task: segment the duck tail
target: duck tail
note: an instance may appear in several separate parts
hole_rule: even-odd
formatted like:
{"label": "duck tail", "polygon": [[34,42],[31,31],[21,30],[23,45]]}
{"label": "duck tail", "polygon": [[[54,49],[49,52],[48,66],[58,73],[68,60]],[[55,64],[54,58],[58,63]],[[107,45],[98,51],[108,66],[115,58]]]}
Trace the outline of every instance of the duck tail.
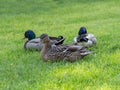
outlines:
{"label": "duck tail", "polygon": [[88,51],[80,53],[82,56],[86,56],[86,55],[94,53],[94,51]]}
{"label": "duck tail", "polygon": [[64,37],[60,35],[59,37],[58,35],[58,38],[63,39]]}

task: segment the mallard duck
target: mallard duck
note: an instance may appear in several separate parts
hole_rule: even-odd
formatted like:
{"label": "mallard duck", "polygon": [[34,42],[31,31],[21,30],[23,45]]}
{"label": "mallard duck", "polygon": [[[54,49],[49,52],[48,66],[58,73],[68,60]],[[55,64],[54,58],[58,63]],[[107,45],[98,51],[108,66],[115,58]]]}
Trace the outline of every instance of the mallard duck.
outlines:
{"label": "mallard duck", "polygon": [[89,54],[93,53],[93,51],[90,51],[85,48],[86,47],[74,45],[63,44],[57,45],[53,45],[53,42],[52,42],[47,34],[42,34],[40,37],[41,40],[43,44],[43,47],[41,51],[41,57],[42,57],[44,61],[50,61],[48,60],[52,61],[56,61],[65,60],[72,62],[76,60],[80,59]]}
{"label": "mallard duck", "polygon": [[[27,30],[26,32],[25,30],[24,37],[29,39],[25,42],[24,47],[24,49],[32,49],[40,51],[41,50],[43,45],[40,39],[40,38],[37,37],[37,39],[35,33],[31,30]],[[53,39],[54,45],[58,45],[63,43],[65,39],[62,37],[64,36],[52,37],[51,36],[49,37],[52,41]]]}
{"label": "mallard duck", "polygon": [[96,45],[97,39],[96,41],[96,37],[92,34],[87,34],[87,31],[85,27],[81,27],[78,33],[78,36],[74,37],[73,42],[74,45],[86,46],[87,47],[91,46]]}

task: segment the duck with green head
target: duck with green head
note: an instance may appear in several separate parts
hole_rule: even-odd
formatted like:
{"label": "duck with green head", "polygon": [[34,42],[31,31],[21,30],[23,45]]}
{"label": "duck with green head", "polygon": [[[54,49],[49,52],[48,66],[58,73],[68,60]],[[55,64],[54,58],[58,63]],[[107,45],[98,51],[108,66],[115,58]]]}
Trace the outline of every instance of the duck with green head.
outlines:
{"label": "duck with green head", "polygon": [[74,37],[73,42],[74,45],[86,46],[87,47],[96,45],[97,41],[95,36],[93,34],[89,34],[87,33],[87,29],[85,27],[81,27],[78,33],[78,36]]}
{"label": "duck with green head", "polygon": [[[25,30],[24,37],[28,39],[24,44],[24,49],[31,49],[40,51],[42,49],[43,45],[40,39],[41,38],[36,37],[35,32],[34,34],[33,30],[27,30],[26,32]],[[65,39],[64,40],[63,36],[55,37],[51,37],[50,35],[50,39],[53,40],[54,44],[54,45],[58,45],[63,43]]]}

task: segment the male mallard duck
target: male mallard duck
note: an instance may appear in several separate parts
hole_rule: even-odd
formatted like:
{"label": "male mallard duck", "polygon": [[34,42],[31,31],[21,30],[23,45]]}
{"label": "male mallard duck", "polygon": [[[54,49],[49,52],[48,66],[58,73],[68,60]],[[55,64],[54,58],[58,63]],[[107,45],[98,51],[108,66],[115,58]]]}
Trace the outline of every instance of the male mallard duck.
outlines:
{"label": "male mallard duck", "polygon": [[51,41],[47,34],[42,34],[40,37],[41,40],[43,44],[43,47],[41,51],[41,57],[42,57],[44,61],[50,61],[48,60],[53,61],[55,61],[64,60],[64,59],[68,61],[72,62],[76,60],[80,59],[89,54],[93,52],[86,49],[86,48],[82,46],[72,45],[67,45],[63,44],[59,45],[53,45],[53,41]]}
{"label": "male mallard duck", "polygon": [[[27,38],[29,39],[25,42],[24,47],[26,49],[34,49],[40,51],[41,50],[43,45],[40,39],[41,38],[36,38],[36,37],[35,33],[31,30],[27,30],[27,32],[26,30],[24,34],[25,38]],[[50,37],[52,36],[48,37],[55,42],[53,43],[56,45],[62,44],[63,43],[65,39],[64,40],[63,36],[55,37]],[[59,41],[59,42],[58,43],[58,41]]]}
{"label": "male mallard duck", "polygon": [[92,34],[87,34],[87,31],[85,27],[81,27],[78,33],[78,36],[74,37],[73,42],[74,45],[86,46],[86,47],[95,45],[97,41],[94,35]]}

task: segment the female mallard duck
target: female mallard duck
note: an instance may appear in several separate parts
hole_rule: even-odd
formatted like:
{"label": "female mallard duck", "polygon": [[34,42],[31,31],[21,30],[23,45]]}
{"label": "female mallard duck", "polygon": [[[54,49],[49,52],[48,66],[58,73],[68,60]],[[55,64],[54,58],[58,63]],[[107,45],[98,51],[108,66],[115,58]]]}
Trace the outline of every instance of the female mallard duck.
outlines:
{"label": "female mallard duck", "polygon": [[[27,30],[24,34],[25,38],[27,38],[29,39],[25,42],[24,47],[26,49],[32,49],[40,51],[42,49],[43,45],[40,39],[41,38],[36,38],[36,37],[35,33],[31,30]],[[63,36],[58,36],[60,37],[48,37],[52,40],[53,40],[55,45],[58,45],[63,43],[65,39],[64,40]]]}
{"label": "female mallard duck", "polygon": [[76,60],[80,59],[89,54],[93,52],[88,50],[84,47],[75,45],[67,45],[63,44],[59,45],[53,45],[53,41],[51,41],[47,34],[42,34],[40,37],[41,40],[43,44],[43,47],[41,51],[41,57],[42,57],[44,61],[50,61],[48,60],[53,61],[55,61],[64,60],[64,59],[68,61],[72,62]]}
{"label": "female mallard duck", "polygon": [[95,45],[97,41],[94,35],[92,34],[87,34],[87,31],[85,27],[81,27],[78,33],[78,36],[74,37],[73,42],[74,45],[86,46],[86,47]]}

